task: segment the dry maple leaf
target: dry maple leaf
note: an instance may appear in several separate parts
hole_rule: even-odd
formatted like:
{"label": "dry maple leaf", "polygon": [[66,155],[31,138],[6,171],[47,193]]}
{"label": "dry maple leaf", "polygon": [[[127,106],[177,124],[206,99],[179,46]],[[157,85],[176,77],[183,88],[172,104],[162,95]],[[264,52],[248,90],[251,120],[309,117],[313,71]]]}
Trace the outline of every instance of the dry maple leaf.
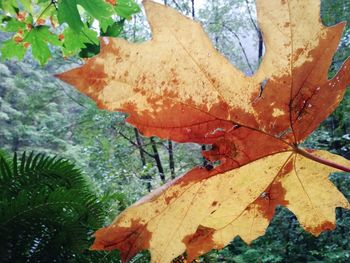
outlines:
{"label": "dry maple leaf", "polygon": [[[153,34],[151,41],[139,44],[130,43],[122,39],[105,38],[101,40],[102,49],[99,55],[87,61],[83,66],[64,73],[58,76],[95,100],[100,108],[112,111],[122,111],[129,114],[127,121],[135,126],[146,136],[156,136],[180,142],[192,142],[212,145],[212,149],[202,154],[212,161],[220,161],[220,165],[209,171],[201,167],[197,167],[152,193],[121,213],[110,226],[96,232],[96,240],[91,249],[103,250],[120,249],[123,261],[128,261],[141,250],[149,249],[153,262],[169,262],[186,250],[188,262],[214,248],[222,248],[238,235],[248,243],[264,234],[277,206],[282,204],[295,214],[303,228],[315,235],[335,227],[335,207],[349,208],[349,203],[328,179],[329,174],[338,170],[349,171],[349,161],[327,152],[303,149],[297,146],[330,115],[340,102],[350,81],[350,59],[346,61],[336,76],[332,80],[327,79],[328,70],[343,31],[344,22],[329,28],[320,23],[320,0],[257,0],[258,20],[263,33],[266,50],[262,63],[254,76],[248,77],[234,67],[215,49],[199,24],[169,8],[150,1],[143,2]],[[260,86],[266,82],[264,89],[260,95]]]}

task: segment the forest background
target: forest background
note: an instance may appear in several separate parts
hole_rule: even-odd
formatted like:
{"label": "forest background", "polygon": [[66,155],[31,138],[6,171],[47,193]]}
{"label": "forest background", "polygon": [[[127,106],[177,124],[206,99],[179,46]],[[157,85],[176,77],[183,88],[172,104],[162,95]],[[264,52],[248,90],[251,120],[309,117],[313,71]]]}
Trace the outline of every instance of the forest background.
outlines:
{"label": "forest background", "polygon": [[[135,129],[125,123],[125,115],[99,110],[92,100],[54,78],[54,74],[65,71],[83,63],[82,57],[91,56],[100,51],[95,39],[81,40],[83,44],[73,49],[50,46],[46,58],[34,53],[34,45],[23,58],[7,49],[8,41],[16,37],[16,33],[6,32],[7,19],[3,8],[0,12],[2,22],[0,36],[2,61],[0,65],[0,225],[2,236],[0,247],[0,257],[3,262],[119,262],[118,252],[92,252],[87,249],[93,240],[92,233],[99,228],[109,224],[118,213],[149,192],[197,165],[211,165],[200,154],[202,150],[211,146],[188,144],[179,144],[154,138],[145,138]],[[301,229],[295,216],[285,208],[279,208],[265,235],[248,246],[238,237],[223,250],[212,252],[200,258],[201,262],[350,262],[350,211],[337,209],[337,228],[315,237]],[[264,51],[262,38],[256,19],[255,1],[247,0],[209,0],[205,1],[187,0],[168,0],[163,3],[202,23],[217,49],[235,65],[248,75],[252,75],[257,68]],[[350,159],[350,94],[349,89],[341,105],[304,144],[309,147],[328,150]],[[350,54],[350,0],[322,0],[321,17],[326,26],[343,21],[349,22],[329,72],[330,77],[336,73],[342,63]],[[143,11],[136,8],[124,17],[115,17],[116,23],[100,33],[124,38],[133,42],[142,42],[150,38],[150,31]],[[333,182],[348,199],[350,198],[350,179],[346,173],[338,173],[331,176]],[[149,262],[149,254],[145,252],[134,257],[133,262]],[[89,23],[90,30],[100,31],[101,24]]]}

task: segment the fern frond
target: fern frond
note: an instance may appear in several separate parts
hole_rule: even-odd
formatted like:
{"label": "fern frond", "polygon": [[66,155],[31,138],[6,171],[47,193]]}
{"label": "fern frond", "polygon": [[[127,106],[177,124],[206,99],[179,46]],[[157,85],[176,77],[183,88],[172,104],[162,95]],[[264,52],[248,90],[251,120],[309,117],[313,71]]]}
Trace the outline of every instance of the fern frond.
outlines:
{"label": "fern frond", "polygon": [[24,152],[19,156],[15,153],[12,160],[6,159],[0,153],[0,228],[3,244],[0,244],[0,255],[2,262],[66,262],[79,252],[88,248],[92,232],[102,226],[106,217],[104,207],[99,203],[98,198],[92,189],[86,176],[70,161],[56,157],[47,156],[43,154],[36,154],[32,152],[28,154]]}

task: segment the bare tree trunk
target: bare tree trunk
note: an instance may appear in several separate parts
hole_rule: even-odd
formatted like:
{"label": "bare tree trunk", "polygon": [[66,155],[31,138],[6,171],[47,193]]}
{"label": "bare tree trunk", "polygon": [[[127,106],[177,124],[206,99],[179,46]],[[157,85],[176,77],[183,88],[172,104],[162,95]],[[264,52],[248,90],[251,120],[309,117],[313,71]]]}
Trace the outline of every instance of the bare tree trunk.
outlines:
{"label": "bare tree trunk", "polygon": [[[227,26],[225,25],[221,25],[225,28],[231,33],[232,33],[235,38],[236,38],[241,49],[247,64],[247,66],[248,66],[250,70],[252,75],[254,74],[254,71],[250,62],[248,58],[247,54],[243,45],[240,38],[237,33],[232,30]],[[259,47],[260,49],[260,46]]]}
{"label": "bare tree trunk", "polygon": [[175,5],[178,11],[183,12],[182,8],[181,7],[176,1],[177,0],[172,0],[172,1]]}
{"label": "bare tree trunk", "polygon": [[146,166],[146,161],[145,154],[143,150],[143,145],[142,138],[140,136],[139,132],[137,128],[134,128],[135,136],[137,145],[139,149],[141,162],[143,167]]}
{"label": "bare tree trunk", "polygon": [[[208,163],[208,161],[203,155],[203,167],[206,167]],[[206,151],[206,146],[204,143],[202,146],[201,144],[201,149],[202,151]]]}
{"label": "bare tree trunk", "polygon": [[[134,128],[136,143],[130,138],[129,139],[126,135],[119,131],[118,134],[128,141],[135,147],[139,149],[141,164],[142,164],[142,168],[146,166],[147,162],[146,161],[146,155],[148,155],[150,157],[154,158],[154,156],[145,150],[143,142],[139,132],[137,129],[138,128]],[[151,176],[144,176],[140,178],[148,180],[147,183],[147,188],[150,193],[152,187],[150,182]]]}
{"label": "bare tree trunk", "polygon": [[258,31],[259,42],[258,45],[258,65],[260,64],[263,53],[263,38],[260,28]]}
{"label": "bare tree trunk", "polygon": [[168,145],[169,161],[169,166],[171,174],[171,178],[174,179],[175,177],[175,165],[173,153],[173,144],[171,140],[168,140]]}
{"label": "bare tree trunk", "polygon": [[[139,132],[137,128],[134,128],[135,136],[136,139],[136,143],[139,149],[140,156],[142,167],[145,167],[146,165],[146,159],[143,147],[143,142]],[[146,179],[147,181],[147,188],[148,192],[151,192],[152,186],[150,181],[151,177],[149,176],[143,176],[142,178]]]}
{"label": "bare tree trunk", "polygon": [[[257,63],[258,67],[259,67],[263,53],[263,39],[262,34],[260,28],[259,28],[257,32],[258,34],[258,59]],[[259,97],[261,96],[264,89],[264,84],[261,84],[260,86],[260,90]]]}
{"label": "bare tree trunk", "polygon": [[260,29],[256,23],[255,22],[252,16],[248,0],[245,0],[247,7],[247,8],[251,22],[258,36],[258,66],[260,63],[260,61],[262,57],[263,53],[263,38],[262,33]]}
{"label": "bare tree trunk", "polygon": [[195,17],[195,9],[194,0],[191,0],[192,8],[192,18],[194,21]]}
{"label": "bare tree trunk", "polygon": [[165,182],[165,178],[164,171],[159,154],[156,143],[153,136],[150,139],[153,152],[154,158],[155,159],[159,174],[160,178],[163,183]]}

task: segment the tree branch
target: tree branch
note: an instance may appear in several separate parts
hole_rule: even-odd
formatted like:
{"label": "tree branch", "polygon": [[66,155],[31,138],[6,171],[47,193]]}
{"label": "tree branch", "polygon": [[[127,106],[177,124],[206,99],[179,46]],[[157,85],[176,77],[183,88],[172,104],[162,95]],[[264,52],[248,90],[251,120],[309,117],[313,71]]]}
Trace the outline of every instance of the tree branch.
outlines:
{"label": "tree branch", "polygon": [[259,41],[258,44],[258,65],[263,53],[263,39],[261,31],[257,24],[255,22],[252,16],[251,11],[250,9],[248,0],[245,0],[247,7],[247,8],[251,23],[252,23],[258,36]]}
{"label": "tree branch", "polygon": [[142,140],[140,136],[139,132],[137,128],[134,128],[134,131],[137,145],[139,149],[140,156],[142,165],[144,167],[146,164],[146,160],[143,150],[143,145]]}
{"label": "tree branch", "polygon": [[128,141],[134,146],[138,148],[143,152],[152,158],[155,158],[155,156],[151,154],[142,148],[138,146],[138,145],[125,135],[122,132],[118,131],[118,134],[122,136],[122,137]]}
{"label": "tree branch", "polygon": [[257,33],[261,32],[260,31],[260,30],[254,20],[252,16],[251,11],[250,9],[248,0],[245,0],[247,7],[248,12],[250,19],[251,22]]}
{"label": "tree branch", "polygon": [[195,9],[194,0],[191,0],[192,10],[191,9],[192,13],[191,11],[193,21],[195,18]]}
{"label": "tree branch", "polygon": [[175,5],[178,10],[182,12],[184,11],[182,9],[176,1],[177,0],[172,0],[172,1]]}
{"label": "tree branch", "polygon": [[63,92],[67,97],[80,106],[86,109],[88,109],[88,107],[86,107],[86,106],[75,99],[66,92],[64,86],[60,84],[58,84],[61,88]]}
{"label": "tree branch", "polygon": [[154,159],[155,159],[159,174],[160,178],[163,183],[165,182],[165,176],[163,167],[159,154],[154,138],[155,137],[150,137],[150,140],[152,144],[152,148],[154,153]]}
{"label": "tree branch", "polygon": [[168,140],[168,148],[169,162],[169,166],[171,174],[171,178],[174,179],[175,177],[175,166],[173,150],[173,144],[171,140]]}
{"label": "tree branch", "polygon": [[254,73],[254,71],[249,61],[247,54],[241,41],[237,33],[235,32],[231,29],[225,25],[223,24],[222,26],[228,30],[228,31],[234,35],[234,36],[238,41],[240,47],[242,51],[247,64],[251,72],[252,75]]}

